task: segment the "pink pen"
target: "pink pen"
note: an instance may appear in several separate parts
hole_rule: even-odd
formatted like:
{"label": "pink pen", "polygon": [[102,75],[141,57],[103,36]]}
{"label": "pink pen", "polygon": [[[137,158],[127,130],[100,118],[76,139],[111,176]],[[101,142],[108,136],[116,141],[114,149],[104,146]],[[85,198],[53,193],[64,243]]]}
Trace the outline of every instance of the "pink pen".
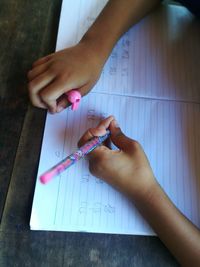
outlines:
{"label": "pink pen", "polygon": [[81,99],[81,95],[79,91],[77,90],[72,90],[66,93],[66,94],[68,98],[68,100],[71,104],[72,102],[72,110],[77,110]]}
{"label": "pink pen", "polygon": [[110,136],[110,132],[107,130],[105,135],[97,137],[95,137],[90,140],[76,151],[70,155],[54,166],[42,175],[41,174],[40,179],[41,183],[45,184],[51,180],[54,177],[58,175],[68,168],[74,164],[86,155],[92,151],[100,145]]}

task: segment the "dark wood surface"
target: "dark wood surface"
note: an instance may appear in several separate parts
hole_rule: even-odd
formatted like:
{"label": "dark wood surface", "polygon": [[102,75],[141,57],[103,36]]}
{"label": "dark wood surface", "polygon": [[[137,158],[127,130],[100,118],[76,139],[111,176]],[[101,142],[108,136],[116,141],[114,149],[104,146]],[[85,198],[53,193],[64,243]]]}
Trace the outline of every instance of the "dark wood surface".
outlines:
{"label": "dark wood surface", "polygon": [[45,120],[46,112],[31,106],[28,99],[26,73],[31,67],[32,62],[42,56],[54,51],[61,6],[61,0],[36,0],[32,1],[22,0],[0,0],[0,218],[1,222],[0,229],[0,267],[27,266],[105,266],[122,266],[151,267],[179,266],[157,237],[128,236],[122,235],[95,234],[59,232],[42,232],[30,231],[29,222],[41,144]]}

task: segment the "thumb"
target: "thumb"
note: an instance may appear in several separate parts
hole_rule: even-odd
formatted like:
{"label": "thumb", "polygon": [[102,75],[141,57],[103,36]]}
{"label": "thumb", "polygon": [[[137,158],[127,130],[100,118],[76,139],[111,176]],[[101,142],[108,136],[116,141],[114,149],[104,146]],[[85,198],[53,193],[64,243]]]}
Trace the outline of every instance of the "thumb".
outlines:
{"label": "thumb", "polygon": [[130,148],[134,142],[135,141],[129,138],[125,135],[124,134],[121,130],[116,120],[112,120],[114,121],[111,121],[109,129],[110,129],[111,135],[111,140],[114,144],[116,146],[121,150],[126,151],[126,152],[130,151]]}

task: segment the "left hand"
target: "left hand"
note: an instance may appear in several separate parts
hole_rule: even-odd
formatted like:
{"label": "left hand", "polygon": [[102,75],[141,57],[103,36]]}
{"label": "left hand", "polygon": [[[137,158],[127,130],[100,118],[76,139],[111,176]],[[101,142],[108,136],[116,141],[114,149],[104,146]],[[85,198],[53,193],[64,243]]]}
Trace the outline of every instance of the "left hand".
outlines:
{"label": "left hand", "polygon": [[51,113],[60,112],[69,105],[65,93],[73,89],[78,90],[81,94],[83,96],[89,92],[95,84],[100,76],[103,65],[103,61],[101,60],[100,56],[95,53],[89,44],[90,41],[84,40],[74,46],[52,54],[38,60],[33,64],[33,68],[28,73],[29,84],[28,85],[30,98],[33,105],[42,108],[47,108]]}

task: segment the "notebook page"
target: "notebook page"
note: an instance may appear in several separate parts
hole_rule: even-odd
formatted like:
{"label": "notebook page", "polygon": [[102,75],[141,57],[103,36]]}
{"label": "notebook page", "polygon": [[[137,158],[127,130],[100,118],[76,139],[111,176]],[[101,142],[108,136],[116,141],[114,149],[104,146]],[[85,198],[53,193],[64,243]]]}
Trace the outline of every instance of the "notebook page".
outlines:
{"label": "notebook page", "polygon": [[[173,8],[167,9],[164,18],[171,17],[170,21],[177,26],[171,28],[175,31],[174,36],[181,33],[175,18],[175,13],[187,27],[182,31],[188,34],[187,29],[194,33],[188,50],[188,42],[182,46],[187,49],[185,62],[190,59],[190,64],[184,64],[181,57],[173,58],[175,76],[171,71],[164,77],[161,66],[171,68],[170,61],[166,63],[169,53],[163,40],[160,51],[148,49],[154,48],[153,37],[150,46],[145,46],[148,42],[145,31],[156,36],[153,26],[158,26],[153,16],[146,19],[131,30],[121,39],[114,50],[105,67],[102,75],[92,93],[83,99],[80,110],[74,114],[68,110],[59,115],[47,116],[44,138],[38,176],[74,150],[81,134],[89,127],[97,123],[96,117],[103,117],[110,114],[114,114],[121,125],[125,133],[141,142],[149,158],[155,173],[164,189],[180,210],[199,227],[199,204],[197,196],[199,195],[199,157],[197,153],[199,149],[199,106],[195,104],[179,103],[155,100],[157,98],[170,99],[199,102],[198,97],[199,80],[195,71],[191,71],[192,57],[198,41],[195,23],[190,29],[189,25],[193,22],[190,14],[183,8],[177,10]],[[48,184],[48,189],[37,181],[30,224],[32,229],[45,230],[82,231],[114,233],[152,234],[152,231],[129,202],[119,193],[98,179],[94,178],[88,171],[87,161],[82,161],[74,166],[70,170]],[[57,50],[76,43],[101,9],[101,1],[76,1],[73,5],[71,1],[64,1],[62,9],[58,38]],[[190,66],[190,71],[177,72],[179,64],[183,66]],[[178,43],[178,49],[176,41],[171,43],[175,51],[180,49],[182,42]],[[150,61],[150,51],[154,53],[154,62]],[[162,30],[165,25],[165,21],[159,24]],[[133,98],[133,95],[152,99]],[[142,53],[143,45],[146,49],[146,54]],[[152,18],[151,24],[146,23],[149,18]],[[170,90],[170,80],[174,88]],[[131,37],[137,36],[133,42]],[[111,90],[116,95],[111,96]],[[194,47],[190,46],[194,40]],[[127,117],[127,112],[132,115]],[[170,28],[168,23],[166,29]],[[70,17],[67,11],[70,10]],[[156,13],[155,18],[160,14]],[[185,85],[190,85],[187,89]],[[116,70],[113,66],[117,66]]]}
{"label": "notebook page", "polygon": [[[137,96],[148,98],[179,100],[193,102],[200,102],[200,81],[199,77],[200,61],[200,48],[199,50],[200,38],[199,30],[200,24],[185,7],[169,5],[161,7],[129,30],[119,41],[116,45],[103,70],[100,80],[92,90],[96,92],[102,92],[110,94]],[[97,0],[85,0],[69,1],[63,0],[57,44],[57,51],[76,44],[79,41],[105,5],[107,1]]]}
{"label": "notebook page", "polygon": [[[49,115],[47,118],[41,154],[38,177],[45,171],[74,150],[81,134],[87,129],[97,124],[100,118],[113,114],[117,119],[123,131],[129,136],[139,141],[142,145],[149,159],[155,174],[159,182],[176,206],[195,224],[200,227],[199,215],[200,211],[200,203],[198,199],[200,192],[200,183],[199,179],[200,167],[200,158],[199,154],[200,146],[200,128],[198,123],[200,114],[200,106],[196,104],[182,103],[129,97],[113,96],[109,99],[107,94],[92,93],[83,99],[79,110],[73,112],[68,110],[56,115]],[[143,234],[151,235],[153,232],[131,203],[118,192],[104,182],[92,176],[89,172],[87,160],[82,160],[44,186],[37,180],[30,225],[33,230],[85,231],[102,233]]]}

